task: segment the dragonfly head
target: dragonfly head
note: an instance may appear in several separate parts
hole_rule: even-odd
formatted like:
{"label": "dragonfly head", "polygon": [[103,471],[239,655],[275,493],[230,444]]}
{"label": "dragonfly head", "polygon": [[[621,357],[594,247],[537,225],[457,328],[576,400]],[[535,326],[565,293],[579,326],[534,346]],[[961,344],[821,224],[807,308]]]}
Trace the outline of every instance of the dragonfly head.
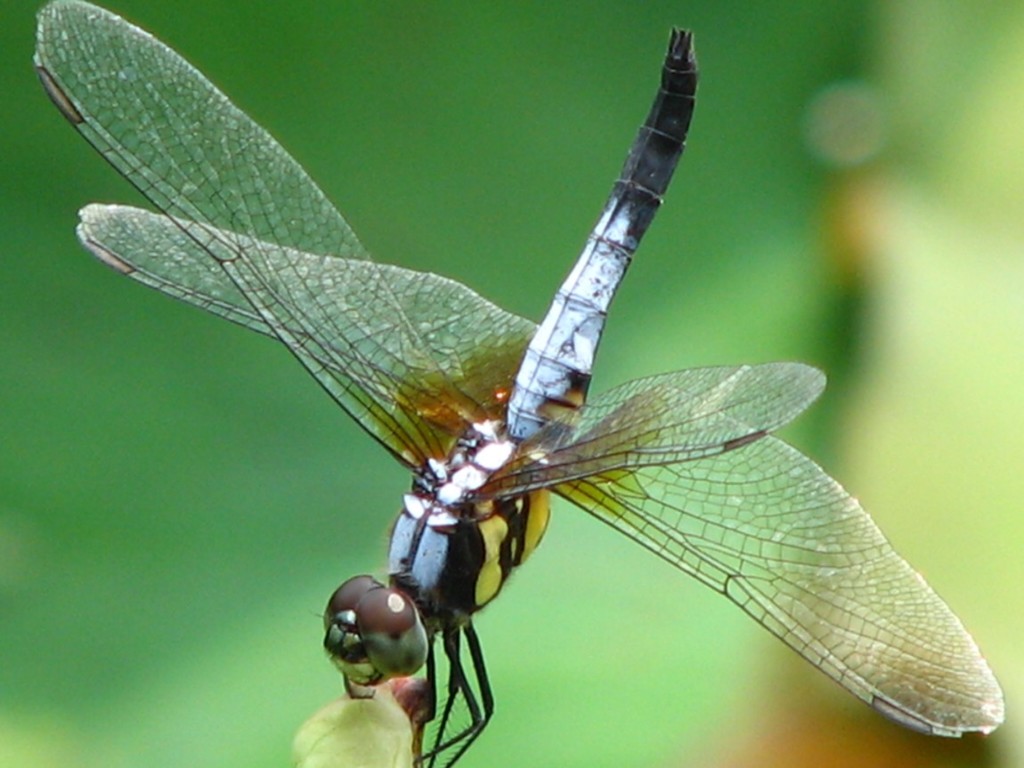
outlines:
{"label": "dragonfly head", "polygon": [[336,590],[328,602],[324,618],[325,631],[324,646],[332,660],[345,677],[347,687],[375,685],[390,679],[414,674],[424,665],[427,656],[428,640],[419,612],[414,603],[399,590],[387,587],[368,575],[361,575],[349,579]]}

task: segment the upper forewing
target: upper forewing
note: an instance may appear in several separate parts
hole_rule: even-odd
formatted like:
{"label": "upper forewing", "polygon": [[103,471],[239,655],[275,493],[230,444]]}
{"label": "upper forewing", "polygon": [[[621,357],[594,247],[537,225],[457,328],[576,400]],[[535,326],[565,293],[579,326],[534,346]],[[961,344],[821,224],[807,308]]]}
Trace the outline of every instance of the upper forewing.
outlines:
{"label": "upper forewing", "polygon": [[519,492],[615,469],[681,462],[732,450],[790,421],[819,396],[825,384],[823,373],[800,363],[772,363],[763,365],[695,368],[632,381],[599,395],[576,411],[567,410],[525,443],[516,459],[498,473],[482,492],[490,494]]}
{"label": "upper forewing", "polygon": [[344,219],[314,182],[268,132],[254,122],[187,61],[155,38],[106,10],[81,2],[54,2],[39,13],[35,63],[51,96],[74,127],[122,174],[162,211],[192,223],[191,229],[208,225],[227,232],[242,233],[261,241],[324,255],[364,258],[366,253]]}
{"label": "upper forewing", "polygon": [[[446,450],[437,433],[460,432],[466,420],[477,418],[489,403],[473,403],[476,392],[461,389],[472,377],[468,369],[494,371],[503,364],[511,377],[519,359],[485,362],[479,329],[494,326],[499,347],[524,347],[532,324],[491,314],[493,306],[480,301],[465,324],[456,301],[459,291],[437,281],[394,283],[391,271],[370,265],[356,271],[354,260],[366,260],[366,253],[342,217],[302,169],[269,134],[238,109],[199,72],[162,43],[107,11],[79,2],[53,2],[39,16],[36,63],[45,87],[66,118],[110,163],[174,221],[195,247],[182,243],[182,250],[195,265],[206,255],[227,279],[210,278],[214,271],[179,274],[150,262],[148,269],[159,276],[160,289],[177,296],[198,295],[189,281],[197,274],[211,279],[242,313],[221,312],[281,339],[318,380],[372,433],[389,432],[402,443],[398,458],[415,465]],[[328,286],[341,277],[359,280],[333,292],[359,295],[342,310],[329,306]],[[400,414],[402,426],[374,425],[371,421],[389,410]],[[129,264],[143,255],[125,243],[113,249]],[[462,376],[447,366],[454,358],[468,371]],[[436,408],[428,402],[447,394],[449,406]],[[217,302],[192,302],[217,312]],[[332,266],[339,257],[351,261],[345,266]]]}

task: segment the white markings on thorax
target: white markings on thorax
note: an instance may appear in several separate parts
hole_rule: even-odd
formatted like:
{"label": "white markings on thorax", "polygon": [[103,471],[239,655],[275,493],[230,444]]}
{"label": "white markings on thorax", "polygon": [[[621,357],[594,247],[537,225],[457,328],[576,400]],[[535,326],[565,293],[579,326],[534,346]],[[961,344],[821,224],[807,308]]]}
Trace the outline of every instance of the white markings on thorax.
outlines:
{"label": "white markings on thorax", "polygon": [[407,494],[404,498],[404,510],[411,517],[417,520],[427,515],[427,525],[437,528],[454,525],[457,520],[457,507],[465,502],[468,497],[486,483],[492,474],[506,464],[515,452],[516,446],[514,442],[499,437],[497,425],[489,420],[473,424],[467,434],[458,441],[455,448],[445,460],[429,459],[420,480],[423,492]]}

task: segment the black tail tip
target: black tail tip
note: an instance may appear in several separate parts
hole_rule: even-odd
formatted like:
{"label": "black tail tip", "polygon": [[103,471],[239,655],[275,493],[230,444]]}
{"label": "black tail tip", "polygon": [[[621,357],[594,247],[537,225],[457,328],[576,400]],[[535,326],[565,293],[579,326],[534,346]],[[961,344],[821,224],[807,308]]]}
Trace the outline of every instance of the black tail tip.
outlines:
{"label": "black tail tip", "polygon": [[671,60],[692,67],[696,67],[696,60],[693,42],[693,32],[690,30],[674,27],[671,33],[667,56]]}

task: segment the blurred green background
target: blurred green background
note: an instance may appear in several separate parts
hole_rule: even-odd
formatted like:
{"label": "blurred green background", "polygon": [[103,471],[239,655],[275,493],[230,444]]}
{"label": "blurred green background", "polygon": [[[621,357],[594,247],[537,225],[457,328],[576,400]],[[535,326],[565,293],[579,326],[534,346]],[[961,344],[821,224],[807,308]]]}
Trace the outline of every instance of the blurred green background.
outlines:
{"label": "blurred green background", "polygon": [[[1024,7],[1018,2],[865,2],[365,3],[118,0],[111,7],[178,49],[282,142],[325,188],[378,259],[453,276],[513,311],[538,319],[577,253],[653,95],[670,25],[694,28],[702,74],[696,117],[676,181],[613,310],[594,385],[599,390],[638,375],[695,365],[799,359],[824,367],[832,382],[825,399],[786,434],[856,492],[896,546],[952,605],[979,641],[1007,692],[1009,721],[988,739],[932,740],[891,726],[815,672],[727,603],[573,509],[559,506],[545,545],[479,624],[498,701],[497,717],[466,759],[466,766],[1020,765],[1024,759],[1022,630],[1024,443]],[[0,764],[7,766],[287,766],[292,733],[341,687],[320,649],[322,603],[343,577],[384,566],[385,532],[408,480],[273,343],[131,284],[87,258],[73,236],[77,208],[91,201],[139,203],[138,196],[66,125],[44,96],[31,69],[36,3],[7,0],[0,10],[0,78],[4,116],[0,142],[0,425]]]}

